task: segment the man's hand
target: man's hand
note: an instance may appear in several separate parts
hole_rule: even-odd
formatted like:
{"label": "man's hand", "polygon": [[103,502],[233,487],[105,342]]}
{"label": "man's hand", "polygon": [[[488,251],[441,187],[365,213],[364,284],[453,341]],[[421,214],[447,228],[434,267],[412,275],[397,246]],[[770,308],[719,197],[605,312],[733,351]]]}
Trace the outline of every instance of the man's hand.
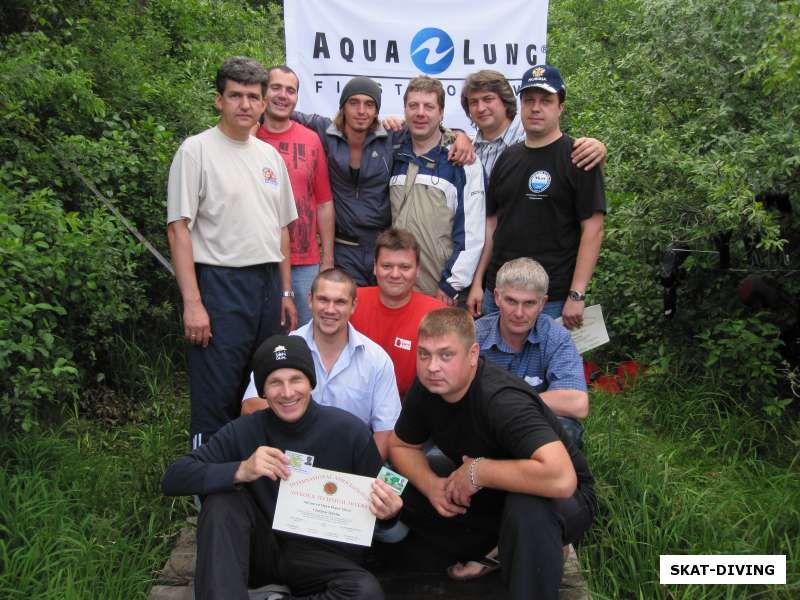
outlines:
{"label": "man's hand", "polygon": [[432,485],[427,491],[426,495],[434,509],[442,516],[447,518],[466,513],[466,508],[453,503],[449,498],[446,489],[449,479],[445,478],[436,477]]}
{"label": "man's hand", "polygon": [[405,125],[405,121],[403,117],[395,116],[387,116],[381,121],[381,125],[388,131],[398,132],[402,131]]}
{"label": "man's hand", "polygon": [[479,283],[474,283],[470,288],[469,294],[466,303],[466,309],[476,318],[482,315],[483,309],[484,290]]}
{"label": "man's hand", "polygon": [[585,306],[585,301],[576,301],[568,298],[565,302],[562,311],[562,321],[564,326],[569,329],[580,328],[583,324],[583,313]]}
{"label": "man's hand", "polygon": [[212,336],[209,316],[204,306],[200,300],[185,303],[183,314],[185,337],[192,344],[207,347]]}
{"label": "man's hand", "polygon": [[471,496],[481,489],[473,486],[470,480],[469,471],[471,464],[476,460],[468,456],[462,456],[462,465],[456,470],[451,473],[447,479],[446,492],[448,499],[455,504],[464,507],[469,507],[471,502]]}
{"label": "man's hand", "polygon": [[597,139],[591,138],[579,138],[575,140],[571,157],[573,163],[578,167],[588,171],[600,164],[604,163],[607,151],[605,145]]}
{"label": "man's hand", "polygon": [[466,134],[460,131],[454,132],[456,136],[454,141],[448,153],[448,160],[458,165],[472,164],[475,162],[476,156],[472,143]]}
{"label": "man's hand", "polygon": [[398,514],[403,505],[401,497],[393,491],[391,487],[383,481],[376,479],[372,485],[372,491],[370,495],[370,499],[369,510],[380,520],[384,520],[389,519]]}
{"label": "man's hand", "polygon": [[455,299],[447,295],[444,291],[437,287],[435,298],[442,302],[447,306],[455,306]]}
{"label": "man's hand", "polygon": [[298,321],[297,311],[293,299],[289,297],[283,297],[281,301],[281,319],[280,324],[288,331],[294,331],[297,327],[297,319]]}
{"label": "man's hand", "polygon": [[328,270],[334,268],[334,259],[333,255],[329,256],[323,256],[321,260],[319,270],[320,272]]}
{"label": "man's hand", "polygon": [[276,448],[265,446],[260,446],[253,452],[249,458],[241,462],[234,476],[234,483],[242,483],[251,482],[263,476],[265,476],[275,481],[279,478],[284,480],[289,477],[288,463],[288,459],[283,452]]}

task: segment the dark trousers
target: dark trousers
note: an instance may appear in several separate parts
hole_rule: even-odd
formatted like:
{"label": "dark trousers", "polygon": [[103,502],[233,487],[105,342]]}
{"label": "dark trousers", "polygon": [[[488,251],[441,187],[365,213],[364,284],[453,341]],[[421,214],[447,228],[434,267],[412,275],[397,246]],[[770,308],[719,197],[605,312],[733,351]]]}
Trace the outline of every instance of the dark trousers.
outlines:
{"label": "dark trousers", "polygon": [[190,380],[191,414],[190,431],[193,437],[193,448],[201,445],[223,425],[239,416],[242,396],[246,388],[250,371],[250,361],[256,349],[268,337],[280,331],[281,292],[277,265],[272,263],[238,268],[224,267],[196,264],[196,270],[202,301],[210,317],[212,338],[207,348],[191,345],[188,352],[188,363]]}
{"label": "dark trousers", "polygon": [[358,231],[358,238],[352,238],[357,244],[334,242],[334,259],[336,267],[342,270],[352,277],[359,287],[378,285],[374,275],[374,243],[379,231],[363,229]]}
{"label": "dark trousers", "polygon": [[[472,498],[472,507],[464,515],[448,518],[439,515],[424,495],[410,485],[404,491],[404,506],[401,518],[414,532],[430,544],[451,557],[453,561],[476,560],[498,544],[503,580],[509,591],[509,598],[514,600],[549,599],[557,600],[559,587],[563,573],[563,545],[576,542],[590,526],[593,519],[595,500],[591,488],[578,489],[572,497],[565,499],[552,499],[517,493],[500,493],[490,490],[482,490]],[[478,496],[485,493],[498,494],[498,502],[483,502]],[[439,466],[433,469],[442,476],[444,470]]]}
{"label": "dark trousers", "polygon": [[225,599],[248,600],[247,588],[276,583],[288,585],[294,598],[306,598],[310,600],[381,600],[385,597],[377,579],[354,560],[323,544],[308,540],[276,536],[248,490],[243,489],[232,492],[213,494],[205,498],[198,522],[195,591],[197,600]]}

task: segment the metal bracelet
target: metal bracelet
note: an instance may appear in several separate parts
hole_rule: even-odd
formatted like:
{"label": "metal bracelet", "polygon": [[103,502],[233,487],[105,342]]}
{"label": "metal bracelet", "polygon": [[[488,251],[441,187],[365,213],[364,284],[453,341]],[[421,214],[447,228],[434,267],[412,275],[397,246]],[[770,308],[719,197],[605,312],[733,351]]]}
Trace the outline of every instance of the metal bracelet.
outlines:
{"label": "metal bracelet", "polygon": [[476,466],[484,457],[478,457],[470,464],[469,471],[469,479],[472,486],[478,490],[482,489],[483,486],[476,484],[475,473]]}

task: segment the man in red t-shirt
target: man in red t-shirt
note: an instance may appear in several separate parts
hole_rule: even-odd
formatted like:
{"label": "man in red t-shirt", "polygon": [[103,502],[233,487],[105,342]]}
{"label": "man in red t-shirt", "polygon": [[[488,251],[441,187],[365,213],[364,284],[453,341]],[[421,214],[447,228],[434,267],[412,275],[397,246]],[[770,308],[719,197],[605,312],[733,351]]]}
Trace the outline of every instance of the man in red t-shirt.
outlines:
{"label": "man in red t-shirt", "polygon": [[430,311],[445,306],[439,300],[413,290],[419,270],[419,245],[412,234],[402,229],[392,228],[383,232],[376,238],[374,270],[378,286],[358,288],[356,309],[350,321],[355,328],[381,346],[389,355],[393,363],[401,401],[416,377],[416,351],[418,326],[423,317]]}
{"label": "man in red t-shirt", "polygon": [[[299,217],[289,227],[291,246],[292,289],[298,313],[298,325],[302,325],[312,319],[307,299],[312,281],[319,271],[333,267],[334,213],[326,156],[317,133],[289,119],[297,103],[299,80],[293,70],[285,66],[277,66],[270,69],[266,97],[266,106],[263,123],[256,133],[256,137],[268,143],[279,151],[287,167]],[[317,232],[320,238],[322,254],[317,239]]]}

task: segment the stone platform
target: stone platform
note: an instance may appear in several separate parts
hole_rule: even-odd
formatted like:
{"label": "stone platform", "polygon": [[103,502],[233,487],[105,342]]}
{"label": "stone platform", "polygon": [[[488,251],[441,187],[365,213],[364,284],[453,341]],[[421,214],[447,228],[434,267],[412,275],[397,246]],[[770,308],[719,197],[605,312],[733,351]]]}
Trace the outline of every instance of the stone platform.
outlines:
{"label": "stone platform", "polygon": [[[407,543],[392,545],[376,544],[367,568],[380,579],[388,600],[472,600],[503,599],[505,594],[498,571],[482,578],[467,582],[451,581],[445,574],[446,565],[417,545],[411,537]],[[193,600],[192,588],[196,550],[195,525],[191,523],[182,529],[170,557],[158,577],[149,595],[149,600]],[[588,589],[574,549],[570,546],[566,558],[564,575],[560,595],[561,600],[590,600]],[[254,590],[251,594],[251,600],[264,600],[264,594]]]}

